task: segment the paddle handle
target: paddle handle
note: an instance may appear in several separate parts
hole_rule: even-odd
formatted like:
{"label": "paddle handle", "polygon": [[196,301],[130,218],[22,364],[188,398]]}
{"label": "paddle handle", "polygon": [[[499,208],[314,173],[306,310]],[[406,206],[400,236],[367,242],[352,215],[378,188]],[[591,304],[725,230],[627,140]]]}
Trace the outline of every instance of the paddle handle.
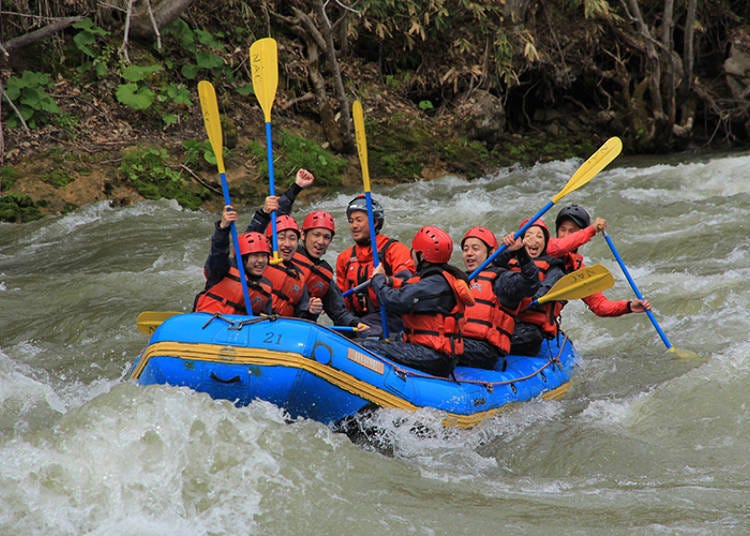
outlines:
{"label": "paddle handle", "polygon": [[[526,231],[554,205],[554,201],[550,201],[533,216],[520,228],[514,233],[514,238],[517,239],[523,235]],[[472,280],[483,270],[501,253],[507,249],[506,244],[502,244],[468,276],[469,280]]]}
{"label": "paddle handle", "polygon": [[[606,232],[607,231],[601,231],[612,253],[636,296],[640,300],[644,300],[644,298],[635,282],[631,276],[612,240]],[[646,314],[660,337],[662,341],[668,350],[672,349],[672,345],[664,332],[661,328],[652,311],[646,310]]]}

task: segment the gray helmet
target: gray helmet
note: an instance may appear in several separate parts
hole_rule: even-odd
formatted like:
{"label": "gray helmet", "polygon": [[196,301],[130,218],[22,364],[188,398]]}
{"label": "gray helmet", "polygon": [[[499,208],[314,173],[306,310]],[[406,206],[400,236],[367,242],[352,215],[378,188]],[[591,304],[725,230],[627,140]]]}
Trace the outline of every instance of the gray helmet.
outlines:
{"label": "gray helmet", "polygon": [[[362,211],[367,213],[367,204],[366,197],[364,194],[360,194],[349,202],[346,211],[347,218],[349,218],[354,211]],[[373,217],[376,231],[380,231],[384,222],[384,211],[381,205],[373,199],[371,199],[372,203]]]}
{"label": "gray helmet", "polygon": [[558,214],[555,221],[556,231],[564,219],[569,219],[579,227],[582,228],[588,227],[591,223],[590,216],[586,210],[580,206],[575,204],[572,204],[562,209]]}

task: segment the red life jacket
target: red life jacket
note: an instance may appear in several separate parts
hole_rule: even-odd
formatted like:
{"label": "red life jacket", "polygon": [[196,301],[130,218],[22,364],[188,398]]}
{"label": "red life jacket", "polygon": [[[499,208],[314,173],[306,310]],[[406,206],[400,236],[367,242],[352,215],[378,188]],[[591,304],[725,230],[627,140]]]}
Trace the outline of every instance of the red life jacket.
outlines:
{"label": "red life jacket", "polygon": [[464,348],[462,334],[465,323],[464,313],[467,305],[473,304],[473,297],[466,283],[438,267],[426,271],[421,275],[414,276],[408,280],[404,284],[416,283],[426,276],[437,272],[441,274],[449,284],[456,304],[448,314],[438,313],[407,313],[402,315],[404,331],[404,341],[422,345],[451,356],[461,356]]}
{"label": "red life jacket", "polygon": [[[529,309],[529,306],[534,299],[530,297],[524,297],[519,304],[519,312],[516,318],[516,322],[520,322],[537,325],[545,336],[552,338],[556,336],[559,330],[557,320],[564,305],[564,302],[558,301],[547,302],[542,304],[538,304]],[[533,259],[539,270],[539,274],[540,282],[544,280],[550,268],[550,262],[543,257]],[[512,259],[508,264],[510,270],[517,271],[521,271],[521,268],[516,259]]]}
{"label": "red life jacket", "polygon": [[297,305],[303,296],[305,286],[301,270],[290,262],[284,261],[278,264],[268,264],[264,272],[264,276],[269,280],[272,288],[273,302],[272,308],[274,313],[284,316],[294,316]]}
{"label": "red life jacket", "polygon": [[327,293],[333,281],[333,272],[329,264],[325,261],[321,260],[316,263],[315,260],[310,258],[305,252],[298,250],[291,261],[299,268],[302,273],[302,277],[306,284],[310,297],[314,297],[323,298]]}
{"label": "red life jacket", "polygon": [[[370,248],[364,248],[355,244],[339,255],[339,258],[346,258],[345,265],[337,267],[337,272],[345,274],[341,281],[337,280],[338,285],[342,292],[358,286],[371,278],[374,267],[374,262]],[[347,309],[360,316],[367,313],[378,311],[379,307],[377,298],[370,286],[366,289],[350,295],[345,298]],[[393,275],[392,268],[386,260],[386,253],[388,248],[397,241],[378,234],[376,240],[379,261],[383,266],[387,275]]]}
{"label": "red life jacket", "polygon": [[502,305],[494,291],[493,286],[498,275],[496,271],[486,270],[479,273],[470,283],[470,288],[475,300],[475,305],[467,307],[465,313],[466,324],[463,329],[464,337],[485,340],[500,350],[504,355],[508,353],[511,345],[510,338],[514,330],[518,308],[512,310]]}
{"label": "red life jacket", "polygon": [[[196,298],[193,311],[228,314],[246,314],[246,309],[239,271],[236,267],[232,266],[224,277],[214,285],[200,293]],[[258,315],[266,311],[267,304],[271,299],[271,284],[264,276],[257,279],[246,278],[251,305],[253,314]]]}
{"label": "red life jacket", "polygon": [[564,268],[565,273],[569,273],[579,269],[583,266],[583,256],[576,252],[569,252],[562,257],[564,264]]}

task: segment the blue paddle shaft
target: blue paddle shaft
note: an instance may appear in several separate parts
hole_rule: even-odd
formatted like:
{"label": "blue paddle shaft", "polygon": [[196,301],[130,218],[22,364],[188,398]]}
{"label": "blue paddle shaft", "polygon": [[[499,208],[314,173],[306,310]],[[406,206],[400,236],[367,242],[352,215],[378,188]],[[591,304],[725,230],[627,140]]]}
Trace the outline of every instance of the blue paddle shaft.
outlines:
{"label": "blue paddle shaft", "polygon": [[[379,256],[377,248],[377,240],[372,202],[371,192],[366,190],[365,195],[366,201],[370,236],[373,259],[373,267],[376,268],[379,266]],[[382,327],[383,338],[388,339],[387,313],[383,304],[379,302]]]}
{"label": "blue paddle shaft", "polygon": [[[247,315],[253,316],[252,307],[245,274],[245,269],[240,252],[238,234],[236,229],[235,222],[230,222],[230,228],[236,260],[241,282]],[[223,171],[220,176],[225,205],[231,205],[230,195],[226,175]]]}
{"label": "blue paddle shaft", "polygon": [[[602,231],[604,237],[612,253],[636,296],[640,300],[644,300],[644,298],[630,274],[626,266],[609,235],[604,231]],[[667,349],[671,349],[672,345],[664,332],[661,328],[654,315],[651,310],[646,310],[645,312]]]}
{"label": "blue paddle shaft", "polygon": [[352,294],[360,291],[366,288],[371,284],[371,280],[368,280],[364,282],[350,289],[349,289],[342,293],[342,297],[346,297]]}
{"label": "blue paddle shaft", "polygon": [[[275,196],[275,180],[273,155],[272,134],[271,123],[266,121],[265,126],[267,149],[267,158],[269,178],[269,196]],[[275,209],[271,214],[272,244],[272,248],[274,252],[278,252],[278,242],[276,221],[277,217]]]}

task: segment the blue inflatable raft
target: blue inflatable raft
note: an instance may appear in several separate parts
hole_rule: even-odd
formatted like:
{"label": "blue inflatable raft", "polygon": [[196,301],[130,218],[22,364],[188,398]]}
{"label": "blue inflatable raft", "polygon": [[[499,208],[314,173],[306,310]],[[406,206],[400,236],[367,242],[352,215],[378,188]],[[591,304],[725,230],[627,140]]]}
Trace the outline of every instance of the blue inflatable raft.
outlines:
{"label": "blue inflatable raft", "polygon": [[556,340],[546,341],[538,357],[508,356],[503,370],[484,370],[457,366],[454,378],[435,377],[399,364],[370,351],[332,329],[301,319],[188,313],[174,316],[164,321],[151,336],[148,345],[134,363],[129,373],[130,378],[142,385],[163,384],[188,387],[217,399],[226,399],[239,406],[246,405],[257,399],[268,401],[284,409],[292,418],[303,417],[334,425],[364,410],[375,407],[398,408],[409,410],[428,407],[445,413],[444,424],[470,427],[499,411],[510,403],[527,401],[540,396],[549,399],[561,397],[567,389],[577,355],[571,342],[562,335]]}

